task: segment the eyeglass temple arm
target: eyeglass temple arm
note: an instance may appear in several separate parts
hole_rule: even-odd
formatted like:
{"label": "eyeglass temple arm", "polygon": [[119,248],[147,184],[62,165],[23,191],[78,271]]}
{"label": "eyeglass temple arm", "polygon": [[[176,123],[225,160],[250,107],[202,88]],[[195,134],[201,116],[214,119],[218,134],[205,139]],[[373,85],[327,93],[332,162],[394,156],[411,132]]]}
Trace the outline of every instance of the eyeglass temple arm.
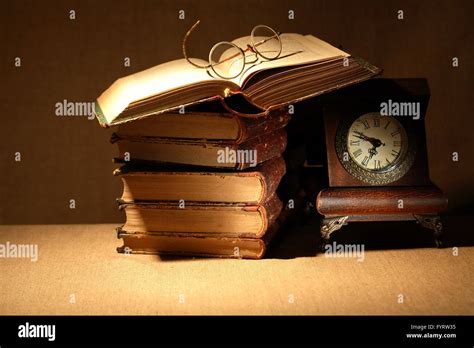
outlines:
{"label": "eyeglass temple arm", "polygon": [[261,40],[261,41],[258,42],[254,44],[254,46],[258,46],[276,37],[278,37],[280,40],[280,36],[281,32],[276,32],[276,34]]}
{"label": "eyeglass temple arm", "polygon": [[199,68],[209,68],[210,66],[211,65],[207,65],[205,66],[199,65],[191,61],[187,55],[186,50],[186,43],[187,39],[190,35],[193,30],[199,25],[200,21],[199,18],[194,25],[188,30],[183,39],[182,45],[182,49],[183,55],[188,62],[192,65]]}
{"label": "eyeglass temple arm", "polygon": [[[280,36],[281,32],[277,32],[276,35],[271,36],[256,43],[254,46],[258,46],[270,40],[275,37],[278,37],[279,39],[279,34]],[[246,48],[241,51],[244,53],[250,51],[256,53],[253,47],[249,44],[248,43]],[[218,64],[225,62],[239,56],[240,54],[237,53],[219,62]]]}

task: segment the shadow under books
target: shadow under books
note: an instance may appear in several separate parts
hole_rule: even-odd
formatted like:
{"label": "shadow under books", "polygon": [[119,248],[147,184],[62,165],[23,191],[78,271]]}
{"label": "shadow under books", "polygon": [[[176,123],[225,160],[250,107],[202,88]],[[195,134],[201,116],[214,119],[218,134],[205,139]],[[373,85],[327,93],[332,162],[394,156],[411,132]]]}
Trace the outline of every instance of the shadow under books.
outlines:
{"label": "shadow under books", "polygon": [[[400,222],[390,222],[350,223],[331,235],[331,241],[340,244],[363,244],[365,250],[391,250],[402,249],[435,248],[432,232],[420,226],[414,222],[404,221]],[[303,257],[313,257],[323,255],[320,245],[319,229],[320,225],[320,217],[314,216],[300,216],[282,230],[271,243],[264,259],[291,259]],[[468,232],[474,221],[474,216],[444,216],[442,220],[444,227],[444,248],[470,246],[474,246],[474,236]],[[194,257],[171,255],[160,255],[156,257],[161,261],[191,261],[195,259],[204,259],[200,257]]]}

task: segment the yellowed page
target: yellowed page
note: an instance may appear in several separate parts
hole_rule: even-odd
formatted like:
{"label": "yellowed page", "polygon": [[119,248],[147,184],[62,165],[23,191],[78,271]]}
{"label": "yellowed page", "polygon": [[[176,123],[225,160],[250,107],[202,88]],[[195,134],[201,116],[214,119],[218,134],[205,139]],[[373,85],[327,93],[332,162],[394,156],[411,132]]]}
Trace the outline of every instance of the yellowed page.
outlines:
{"label": "yellowed page", "polygon": [[[159,65],[137,73],[116,80],[97,100],[104,115],[108,123],[112,121],[132,102],[173,90],[189,85],[211,80],[215,81],[216,79],[210,76],[205,69],[201,69],[193,66],[184,59],[179,59]],[[201,61],[203,65],[208,64],[204,61]]]}
{"label": "yellowed page", "polygon": [[299,36],[298,40],[307,47],[317,54],[317,53],[330,55],[335,56],[339,56],[347,57],[351,56],[347,53],[318,38],[312,35],[307,35],[301,36],[298,34],[294,34]]}

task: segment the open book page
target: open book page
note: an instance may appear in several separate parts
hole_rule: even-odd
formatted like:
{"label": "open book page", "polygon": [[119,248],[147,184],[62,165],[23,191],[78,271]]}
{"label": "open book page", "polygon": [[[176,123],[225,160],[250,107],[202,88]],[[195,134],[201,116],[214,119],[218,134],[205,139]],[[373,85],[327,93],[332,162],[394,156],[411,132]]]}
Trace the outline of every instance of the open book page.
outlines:
{"label": "open book page", "polygon": [[[311,35],[304,36],[300,34],[292,33],[284,33],[280,35],[282,44],[282,51],[278,59],[268,61],[258,56],[258,60],[254,63],[246,65],[243,73],[231,81],[242,87],[251,76],[259,71],[276,68],[307,64],[330,59],[338,56],[346,57],[350,56],[347,53]],[[232,42],[243,49],[251,42],[249,36],[237,39]],[[250,61],[254,60],[255,54],[251,52],[247,52]],[[277,41],[269,41],[275,45],[275,50],[279,49]]]}
{"label": "open book page", "polygon": [[[275,104],[289,101],[289,93],[286,99],[280,96],[292,84],[307,83],[312,85],[305,90],[296,86],[294,93],[300,99],[304,94],[311,95],[319,93],[314,82],[320,79],[320,74],[328,74],[339,80],[330,82],[338,86],[348,82],[335,75],[344,73],[347,80],[355,81],[358,65],[354,64],[343,72],[339,72],[340,60],[344,57],[350,57],[347,53],[311,35],[303,35],[292,33],[280,34],[282,49],[279,57],[273,60],[266,60],[250,50],[245,52],[245,63],[243,73],[232,79],[224,79],[216,75],[213,70],[218,69],[226,76],[234,76],[242,70],[243,57],[234,46],[232,55],[226,50],[221,55],[224,59],[217,58],[220,66],[207,69],[195,67],[183,58],[165,63],[117,80],[97,99],[96,112],[99,122],[103,125],[117,124],[163,112],[177,108],[181,105],[189,105],[212,98],[226,97],[240,91],[250,103],[259,108],[267,108]],[[265,42],[265,52],[280,51],[279,41],[273,39]],[[252,40],[248,35],[232,42],[245,51]],[[208,61],[196,60],[198,64],[207,65]],[[377,73],[377,68],[369,69],[373,74]],[[319,86],[326,91],[328,86]],[[370,75],[362,76],[368,79]],[[259,37],[255,41],[259,42]]]}
{"label": "open book page", "polygon": [[[216,79],[209,75],[206,69],[201,69],[193,66],[184,59],[179,59],[159,65],[137,73],[116,80],[97,100],[104,116],[108,123],[115,119],[132,102],[173,90],[177,90],[183,87],[208,81],[216,81]],[[209,63],[200,60],[199,64],[205,65]]]}
{"label": "open book page", "polygon": [[349,57],[350,55],[342,50],[339,49],[320,39],[312,35],[306,35],[304,36],[299,36],[298,39],[301,43],[317,54],[320,53],[336,56]]}

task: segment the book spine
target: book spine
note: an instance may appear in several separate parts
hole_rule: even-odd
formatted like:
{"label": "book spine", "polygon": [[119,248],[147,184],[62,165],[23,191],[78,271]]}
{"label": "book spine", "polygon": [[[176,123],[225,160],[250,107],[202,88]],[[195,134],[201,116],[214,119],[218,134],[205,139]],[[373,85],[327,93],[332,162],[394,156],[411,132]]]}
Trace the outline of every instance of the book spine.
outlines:
{"label": "book spine", "polygon": [[286,172],[286,166],[285,161],[282,156],[281,156],[268,163],[268,165],[263,166],[261,171],[259,175],[262,181],[263,189],[263,194],[260,202],[262,202],[271,195],[275,192],[282,178]]}
{"label": "book spine", "polygon": [[265,209],[265,215],[263,219],[264,223],[261,233],[256,238],[262,238],[268,231],[271,226],[276,222],[282,211],[283,205],[281,201],[275,192],[272,196],[263,206]]}
{"label": "book spine", "polygon": [[259,135],[275,131],[284,127],[288,124],[291,118],[289,114],[283,111],[277,110],[264,117],[256,118],[246,118],[235,115],[239,123],[239,136],[235,143],[239,144],[249,139],[259,136]]}
{"label": "book spine", "polygon": [[[236,151],[250,151],[254,150],[256,154],[257,158],[257,163],[261,163],[277,157],[281,155],[284,151],[286,147],[287,143],[286,129],[282,128],[276,131],[252,138],[246,142],[234,147]],[[251,163],[239,162],[241,163],[237,163],[235,169],[240,170],[244,169],[251,168]]]}

